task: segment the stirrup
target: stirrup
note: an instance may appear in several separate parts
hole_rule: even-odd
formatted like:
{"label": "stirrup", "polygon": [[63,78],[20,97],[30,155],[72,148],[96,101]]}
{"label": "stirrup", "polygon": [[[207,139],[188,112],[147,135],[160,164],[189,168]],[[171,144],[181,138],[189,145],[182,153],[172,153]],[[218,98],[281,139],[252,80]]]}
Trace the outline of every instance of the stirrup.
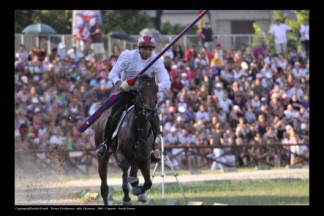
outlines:
{"label": "stirrup", "polygon": [[104,142],[100,144],[96,150],[96,153],[99,158],[103,158],[105,156],[107,149],[107,145],[105,141]]}

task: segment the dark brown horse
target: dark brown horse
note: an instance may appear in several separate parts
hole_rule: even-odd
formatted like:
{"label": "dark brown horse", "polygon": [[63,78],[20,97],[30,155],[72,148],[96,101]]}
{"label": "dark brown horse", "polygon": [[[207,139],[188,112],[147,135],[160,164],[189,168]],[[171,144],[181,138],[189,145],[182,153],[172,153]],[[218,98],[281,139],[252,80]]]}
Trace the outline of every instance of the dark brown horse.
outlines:
{"label": "dark brown horse", "polygon": [[[129,182],[133,188],[132,193],[138,196],[138,201],[142,202],[146,202],[145,191],[151,188],[152,184],[150,176],[150,154],[152,150],[153,135],[150,123],[148,119],[153,117],[156,113],[157,93],[158,89],[154,79],[144,75],[138,79],[139,84],[136,93],[134,107],[126,115],[119,128],[117,139],[117,148],[115,153],[113,153],[118,165],[118,167],[122,169],[122,188],[124,193],[123,204],[127,205],[131,204],[131,199],[129,195]],[[98,158],[98,169],[101,180],[101,195],[104,201],[104,205],[108,205],[108,194],[109,188],[107,182],[107,166],[111,153],[107,153],[103,159]],[[93,125],[95,133],[95,143],[96,147],[103,142],[106,122],[110,113],[110,109],[107,109],[102,115]],[[138,186],[139,182],[137,175],[138,168],[140,170],[144,178],[144,182],[143,186]],[[138,134],[141,131],[141,137],[145,139],[147,142],[141,146],[137,146]],[[131,166],[130,175],[128,177],[128,171]]]}

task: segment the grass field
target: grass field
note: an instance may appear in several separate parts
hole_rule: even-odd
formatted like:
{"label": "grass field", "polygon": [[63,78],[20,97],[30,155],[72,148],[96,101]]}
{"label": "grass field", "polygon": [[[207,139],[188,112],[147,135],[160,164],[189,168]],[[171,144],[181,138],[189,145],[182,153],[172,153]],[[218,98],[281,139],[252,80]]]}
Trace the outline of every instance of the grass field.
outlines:
{"label": "grass field", "polygon": [[[186,199],[185,200],[178,184],[174,183],[165,184],[165,195],[163,201],[162,198],[161,184],[154,186],[149,192],[148,197],[154,205],[165,205],[168,200],[177,200],[177,205],[186,205],[190,201],[203,202],[203,205],[214,205],[214,203],[218,203],[230,205],[309,205],[309,180],[292,180],[287,179],[283,180],[278,180],[254,182],[231,183],[227,181],[198,182],[191,184],[182,184],[182,185]],[[123,196],[122,190],[117,190],[112,192],[112,198],[115,203],[120,204]],[[138,197],[131,195],[132,200],[135,205]],[[101,197],[99,197],[97,201],[101,203]]]}
{"label": "grass field", "polygon": [[[156,171],[152,187],[147,196],[149,201],[146,205],[187,205],[189,201],[203,202],[203,205],[214,205],[214,203],[218,203],[230,205],[250,206],[275,205],[309,205],[309,172],[308,167],[301,169],[274,168],[270,170],[258,170],[254,168],[239,169],[235,172],[223,173],[221,171],[199,170],[190,171],[186,170],[176,170],[180,185],[184,188],[185,200],[179,186],[170,170],[166,170],[164,189],[165,195],[162,201],[162,186],[161,171]],[[57,175],[49,170],[33,169],[23,169],[17,165],[15,175],[15,203],[24,205],[53,204],[58,205],[62,204],[79,205],[98,205],[102,206],[103,202],[99,192],[100,188],[100,180],[98,174],[67,176]],[[114,204],[121,205],[123,194],[121,187],[121,171],[113,172],[110,169],[108,180],[109,185],[111,189],[109,193]],[[130,193],[134,205],[143,205],[137,203],[137,197]],[[143,184],[142,179],[139,184]],[[176,201],[171,203],[172,199]]]}

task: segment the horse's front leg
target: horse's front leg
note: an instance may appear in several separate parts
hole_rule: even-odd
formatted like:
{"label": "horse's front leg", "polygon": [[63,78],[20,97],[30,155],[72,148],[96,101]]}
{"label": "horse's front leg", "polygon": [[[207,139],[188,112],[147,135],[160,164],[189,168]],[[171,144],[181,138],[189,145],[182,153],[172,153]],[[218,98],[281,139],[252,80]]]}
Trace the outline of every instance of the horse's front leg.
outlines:
{"label": "horse's front leg", "polygon": [[128,178],[128,171],[130,166],[129,163],[125,157],[121,154],[119,154],[117,162],[118,166],[121,168],[123,173],[122,178],[122,187],[124,194],[123,201],[123,205],[130,205],[131,203],[131,199],[129,195],[130,187],[129,189]]}
{"label": "horse's front leg", "polygon": [[129,180],[129,182],[133,188],[136,187],[138,187],[139,182],[139,178],[137,177],[138,169],[137,167],[133,166],[131,166],[130,172],[128,180]]}
{"label": "horse's front leg", "polygon": [[122,187],[124,194],[123,201],[123,205],[131,205],[131,199],[129,195],[130,187],[129,189],[128,178],[128,171],[129,167],[123,167],[122,169],[123,173],[122,178]]}
{"label": "horse's front leg", "polygon": [[108,196],[109,188],[107,182],[107,166],[109,157],[108,153],[103,159],[98,159],[98,170],[101,181],[101,185],[100,189],[101,191],[101,195],[103,199],[104,203],[104,205],[108,205]]}
{"label": "horse's front leg", "polygon": [[147,199],[144,193],[151,188],[152,184],[152,182],[150,174],[150,162],[148,159],[140,168],[142,174],[144,178],[144,185],[141,187],[136,187],[140,190],[137,191],[138,198],[138,202],[142,202],[143,203],[147,201]]}

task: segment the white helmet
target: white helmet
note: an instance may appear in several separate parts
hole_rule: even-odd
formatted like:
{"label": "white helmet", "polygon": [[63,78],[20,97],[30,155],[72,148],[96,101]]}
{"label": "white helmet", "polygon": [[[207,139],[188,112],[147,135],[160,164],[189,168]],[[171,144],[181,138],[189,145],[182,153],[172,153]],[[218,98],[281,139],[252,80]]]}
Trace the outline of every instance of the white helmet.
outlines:
{"label": "white helmet", "polygon": [[154,38],[150,35],[143,35],[145,36],[141,36],[138,40],[137,46],[140,47],[151,47],[155,48],[156,47],[156,43]]}

